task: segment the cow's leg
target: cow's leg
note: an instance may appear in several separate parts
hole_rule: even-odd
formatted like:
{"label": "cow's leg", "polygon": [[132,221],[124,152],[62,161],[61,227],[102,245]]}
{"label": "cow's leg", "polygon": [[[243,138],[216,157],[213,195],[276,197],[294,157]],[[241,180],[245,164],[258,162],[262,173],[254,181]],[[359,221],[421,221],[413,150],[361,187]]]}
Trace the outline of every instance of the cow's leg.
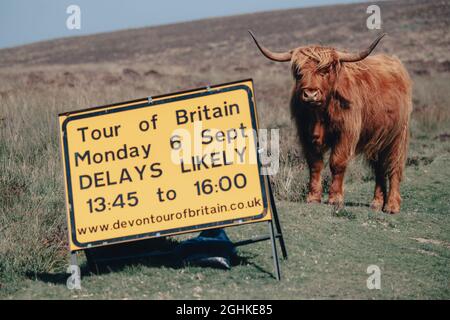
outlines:
{"label": "cow's leg", "polygon": [[381,161],[379,161],[371,164],[374,170],[375,178],[375,185],[374,196],[373,200],[371,204],[371,208],[378,211],[382,209],[385,201],[386,195],[386,173],[381,163]]}
{"label": "cow's leg", "polygon": [[346,169],[349,162],[351,158],[353,153],[351,147],[348,145],[338,145],[331,151],[330,164],[330,168],[332,175],[332,181],[331,186],[329,192],[329,198],[328,203],[339,207],[342,207],[344,203],[344,178]]}
{"label": "cow's leg", "polygon": [[398,170],[394,170],[393,172],[389,174],[389,191],[387,201],[382,211],[393,214],[400,212],[401,201],[400,190],[401,172]]}
{"label": "cow's leg", "polygon": [[322,187],[321,172],[323,168],[323,156],[320,152],[312,151],[313,150],[305,151],[306,158],[309,168],[309,175],[310,173],[309,181],[309,191],[307,197],[307,203],[320,203],[322,195]]}
{"label": "cow's leg", "polygon": [[394,142],[386,159],[386,164],[387,162],[390,169],[388,174],[389,180],[389,191],[386,202],[384,206],[383,211],[389,213],[394,214],[399,212],[401,204],[400,185],[405,165],[409,137],[407,127],[405,124],[404,129]]}

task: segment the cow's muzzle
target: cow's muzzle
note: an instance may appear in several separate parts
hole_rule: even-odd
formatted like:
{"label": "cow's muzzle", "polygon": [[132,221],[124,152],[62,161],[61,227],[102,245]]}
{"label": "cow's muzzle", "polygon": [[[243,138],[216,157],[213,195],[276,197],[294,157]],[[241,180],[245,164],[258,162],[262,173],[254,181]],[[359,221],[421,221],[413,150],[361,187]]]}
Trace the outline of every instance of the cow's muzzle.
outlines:
{"label": "cow's muzzle", "polygon": [[306,88],[302,90],[302,94],[301,96],[303,101],[306,102],[316,104],[321,104],[322,100],[322,95],[319,89],[310,89]]}

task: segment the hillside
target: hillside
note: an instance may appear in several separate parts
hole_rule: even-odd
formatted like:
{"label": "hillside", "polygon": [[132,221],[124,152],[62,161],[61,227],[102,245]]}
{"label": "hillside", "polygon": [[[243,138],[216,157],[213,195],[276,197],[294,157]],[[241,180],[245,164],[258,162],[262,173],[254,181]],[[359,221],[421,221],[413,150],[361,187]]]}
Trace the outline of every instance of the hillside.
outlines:
{"label": "hillside", "polygon": [[[237,64],[250,63],[249,68],[255,65],[251,63],[257,55],[252,43],[248,40],[247,29],[253,29],[269,47],[284,48],[314,43],[320,43],[344,48],[355,49],[367,44],[376,31],[369,32],[365,25],[367,3],[349,5],[341,5],[269,12],[210,19],[162,26],[130,30],[42,42],[10,49],[0,50],[0,68],[9,67],[66,64],[100,63],[124,61],[133,62],[146,62],[156,64],[167,62],[181,65],[188,62],[196,66],[218,65],[225,66],[230,62]],[[447,49],[449,38],[448,34],[450,7],[449,1],[408,1],[380,2],[384,30],[390,37],[385,40],[381,50],[397,54],[400,58],[409,63],[434,61],[439,64],[448,65],[450,54]]]}

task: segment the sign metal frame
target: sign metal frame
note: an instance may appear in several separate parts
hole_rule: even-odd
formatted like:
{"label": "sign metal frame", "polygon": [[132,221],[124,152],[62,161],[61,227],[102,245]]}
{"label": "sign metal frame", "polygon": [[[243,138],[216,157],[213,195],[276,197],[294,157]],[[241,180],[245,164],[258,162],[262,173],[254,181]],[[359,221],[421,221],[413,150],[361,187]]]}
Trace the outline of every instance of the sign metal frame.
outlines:
{"label": "sign metal frame", "polygon": [[[70,222],[72,240],[79,249],[71,251],[71,263],[77,264],[76,256],[77,251],[84,250],[90,251],[93,246],[100,246],[114,244],[120,244],[127,245],[127,242],[132,241],[194,232],[214,228],[231,227],[251,223],[268,221],[269,235],[252,238],[236,242],[236,247],[266,240],[271,240],[275,272],[275,276],[279,281],[281,277],[276,242],[278,238],[282,252],[283,258],[287,259],[287,253],[269,177],[261,175],[261,165],[258,152],[256,152],[258,169],[263,203],[263,212],[253,216],[203,224],[140,234],[110,239],[106,241],[96,241],[85,244],[79,243],[76,238],[72,190],[70,172],[69,149],[66,130],[69,122],[75,120],[141,108],[157,106],[163,104],[235,90],[245,90],[248,95],[251,117],[252,129],[257,129],[256,99],[253,91],[242,83],[247,82],[254,83],[251,78],[237,81],[178,92],[135,100],[58,114],[61,117],[66,117],[61,126],[61,148],[64,155],[63,164],[65,169],[66,199],[68,215]],[[268,220],[261,220],[270,210],[271,216]],[[258,150],[258,141],[255,135],[255,150]]]}

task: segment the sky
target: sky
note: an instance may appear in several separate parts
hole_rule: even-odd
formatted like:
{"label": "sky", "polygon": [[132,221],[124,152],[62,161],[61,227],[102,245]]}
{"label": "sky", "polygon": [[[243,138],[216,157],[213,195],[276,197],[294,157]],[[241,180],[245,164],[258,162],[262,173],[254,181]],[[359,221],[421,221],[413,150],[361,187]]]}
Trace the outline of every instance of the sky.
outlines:
{"label": "sky", "polygon": [[[84,35],[111,31],[172,23],[215,17],[281,9],[295,8],[342,3],[361,2],[361,0],[222,0],[108,0],[0,0],[0,48],[12,47],[39,41],[57,38]],[[80,29],[70,29],[66,26],[66,22],[71,14],[66,12],[70,5],[77,5],[80,9]]]}

